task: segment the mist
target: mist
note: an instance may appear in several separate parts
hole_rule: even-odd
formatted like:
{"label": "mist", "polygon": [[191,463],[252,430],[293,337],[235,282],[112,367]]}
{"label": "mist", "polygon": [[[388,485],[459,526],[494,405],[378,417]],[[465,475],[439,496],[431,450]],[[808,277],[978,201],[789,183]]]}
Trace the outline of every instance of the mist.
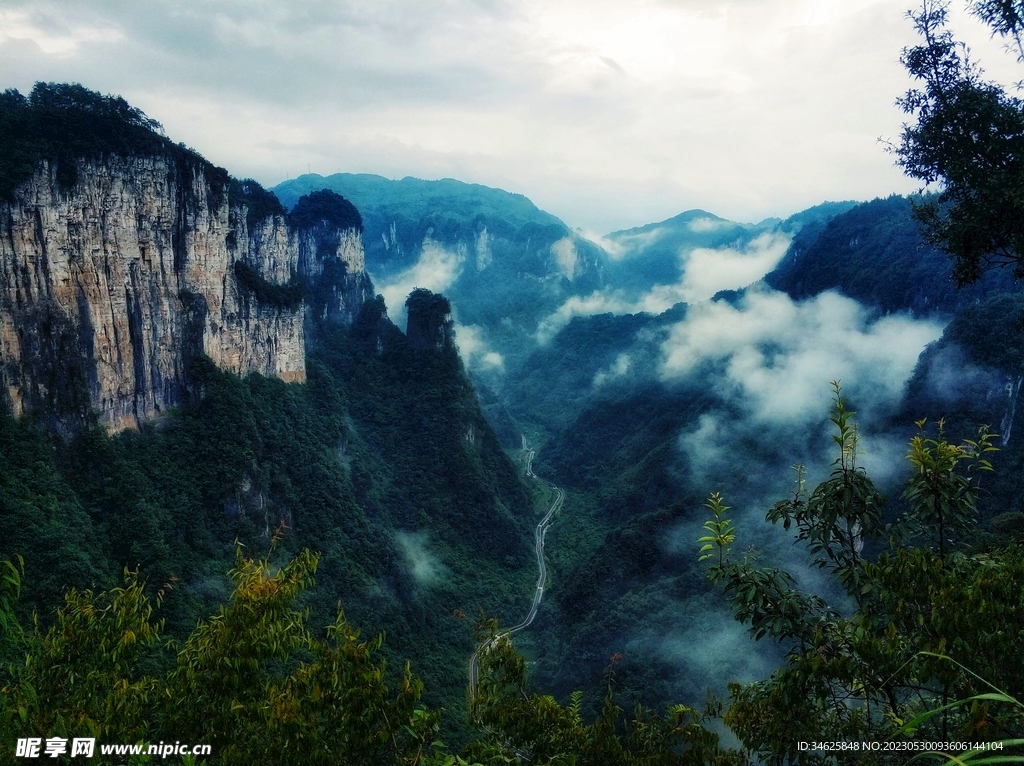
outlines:
{"label": "mist", "polygon": [[458,348],[462,359],[467,368],[476,371],[504,372],[504,360],[501,354],[494,350],[486,340],[484,329],[476,325],[463,325],[456,322],[455,327],[456,344]]}
{"label": "mist", "polygon": [[396,533],[395,540],[404,556],[411,575],[418,586],[427,587],[435,585],[443,580],[446,572],[445,567],[430,550],[427,532],[414,532],[400,531]]}
{"label": "mist", "polygon": [[674,326],[662,348],[664,359],[660,374],[665,382],[684,378],[709,361],[718,363],[707,383],[757,421],[798,426],[817,419],[831,398],[827,382],[840,379],[848,395],[855,398],[863,418],[876,419],[895,407],[924,347],[941,336],[942,323],[897,314],[874,319],[861,304],[832,290],[798,304],[783,293],[763,288],[748,290],[735,306],[725,301],[706,302],[692,307],[685,320]]}
{"label": "mist", "polygon": [[[587,316],[605,313],[620,314],[648,313],[657,315],[680,303],[696,303],[708,300],[721,291],[739,289],[757,282],[775,267],[785,254],[792,240],[791,235],[780,232],[766,232],[745,243],[737,243],[716,248],[696,247],[682,247],[676,256],[680,271],[680,279],[673,283],[653,285],[638,293],[617,288],[598,290],[587,296],[571,296],[557,309],[539,322],[535,340],[544,345],[576,316]],[[620,238],[620,242],[592,236],[590,240],[606,248],[606,253],[614,260],[624,259],[627,251],[634,253],[658,238],[660,231],[656,229]],[[734,224],[699,217],[688,224],[700,231]]]}
{"label": "mist", "polygon": [[389,313],[395,323],[401,327],[405,321],[405,300],[415,288],[425,288],[437,293],[442,293],[452,286],[458,278],[466,259],[466,253],[461,250],[449,250],[440,243],[428,237],[423,240],[420,256],[416,263],[407,269],[389,277],[381,277],[370,273],[377,290],[384,297]]}

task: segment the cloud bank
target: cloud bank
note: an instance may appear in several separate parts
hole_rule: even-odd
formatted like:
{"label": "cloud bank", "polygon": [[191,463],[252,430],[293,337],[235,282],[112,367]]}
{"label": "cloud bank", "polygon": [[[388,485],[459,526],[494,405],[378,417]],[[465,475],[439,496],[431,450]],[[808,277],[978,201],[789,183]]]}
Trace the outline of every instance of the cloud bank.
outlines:
{"label": "cloud bank", "polygon": [[830,396],[826,383],[831,379],[845,381],[849,393],[857,398],[858,405],[868,418],[898,400],[924,346],[940,337],[943,325],[933,320],[917,320],[902,314],[874,319],[858,302],[830,291],[798,304],[779,291],[750,290],[735,307],[723,301],[693,305],[685,320],[674,326],[663,346],[664,360],[660,375],[664,382],[685,378],[706,362],[717,363],[712,383],[720,393],[739,403],[757,420],[798,424],[818,419],[828,409]]}
{"label": "cloud bank", "polygon": [[[612,288],[596,291],[587,296],[572,296],[539,323],[536,337],[539,343],[546,343],[575,317],[606,313],[621,314],[645,313],[660,314],[680,302],[691,303],[707,300],[720,291],[745,287],[757,281],[774,268],[785,254],[791,241],[790,235],[777,232],[765,232],[744,245],[718,248],[696,248],[679,253],[682,271],[681,281],[673,284],[656,285],[637,296]],[[644,247],[659,235],[656,229],[636,236],[645,240]],[[625,246],[636,250],[637,244],[631,241]]]}

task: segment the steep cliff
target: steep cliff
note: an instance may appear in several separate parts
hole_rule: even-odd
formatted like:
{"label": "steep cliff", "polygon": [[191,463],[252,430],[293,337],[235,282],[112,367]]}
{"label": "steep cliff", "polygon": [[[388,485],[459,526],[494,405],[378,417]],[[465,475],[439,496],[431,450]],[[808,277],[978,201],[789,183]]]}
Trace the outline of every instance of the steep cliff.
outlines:
{"label": "steep cliff", "polygon": [[406,299],[407,319],[407,327],[406,336],[410,347],[416,349],[433,349],[437,351],[454,351],[455,346],[454,329],[450,302],[442,295],[433,293],[425,288],[416,288]]}
{"label": "steep cliff", "polygon": [[360,229],[319,223],[294,227],[276,199],[253,182],[237,182],[196,154],[163,140],[136,153],[114,151],[61,153],[41,149],[30,176],[11,188],[0,205],[0,378],[13,413],[44,412],[68,427],[93,408],[112,431],[135,427],[183,401],[190,391],[188,360],[201,352],[223,369],[242,375],[255,372],[289,381],[305,380],[306,315],[316,295],[316,310],[331,320],[350,322],[371,290],[364,268]]}

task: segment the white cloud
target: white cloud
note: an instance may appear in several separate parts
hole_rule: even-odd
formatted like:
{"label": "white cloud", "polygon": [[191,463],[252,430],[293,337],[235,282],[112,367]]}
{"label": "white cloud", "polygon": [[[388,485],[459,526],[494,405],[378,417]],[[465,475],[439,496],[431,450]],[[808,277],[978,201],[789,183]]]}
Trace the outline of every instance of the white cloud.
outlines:
{"label": "white cloud", "polygon": [[618,355],[614,363],[610,367],[595,374],[593,382],[593,386],[597,388],[603,385],[608,381],[623,377],[629,372],[632,367],[632,358],[628,353],[623,353]]}
{"label": "white cloud", "polygon": [[620,259],[626,253],[626,249],[619,243],[590,230],[577,228],[575,233],[579,236],[603,249],[607,255],[613,259]]}
{"label": "white cloud", "polygon": [[683,433],[679,439],[679,445],[690,458],[690,470],[693,475],[703,478],[715,467],[727,464],[730,451],[735,447],[727,428],[723,423],[721,415],[713,412],[706,412],[699,417],[695,427]]}
{"label": "white cloud", "polygon": [[487,228],[483,227],[477,236],[475,245],[476,253],[476,266],[478,271],[483,271],[489,266],[492,260],[492,253],[490,247],[490,238]]}
{"label": "white cloud", "polygon": [[[662,219],[699,205],[734,220],[754,220],[792,212],[830,198],[863,198],[916,188],[878,146],[877,137],[897,137],[904,117],[892,103],[909,85],[897,54],[917,38],[904,16],[907,0],[734,0],[636,3],[625,0],[520,0],[293,4],[278,0],[257,4],[186,0],[179,3],[126,3],[107,0],[7,0],[0,29],[0,64],[6,87],[30,88],[35,80],[77,81],[100,91],[120,93],[166,126],[169,135],[194,147],[238,176],[252,176],[270,185],[307,170],[373,172],[388,176],[453,177],[521,192],[572,224],[604,232]],[[968,41],[990,75],[1012,83],[1021,77],[1017,65],[954,3],[951,26]]]}
{"label": "white cloud", "polygon": [[859,303],[831,291],[797,304],[784,294],[765,290],[748,292],[737,307],[721,302],[699,304],[691,308],[685,320],[674,326],[662,349],[665,356],[660,376],[667,381],[682,379],[706,362],[716,362],[721,371],[710,382],[761,421],[794,423],[816,421],[829,407],[828,379],[840,379],[863,411],[894,405],[923,348],[941,335],[942,326],[933,320],[916,320],[906,315],[893,315],[874,320]]}
{"label": "white cloud", "polygon": [[445,575],[445,568],[429,549],[427,532],[412,532],[398,531],[396,535],[396,541],[406,558],[406,562],[413,577],[419,585],[429,586],[438,582]]}
{"label": "white cloud", "polygon": [[435,292],[444,292],[457,280],[466,256],[464,252],[447,250],[440,243],[428,238],[424,239],[419,260],[408,269],[390,278],[381,280],[375,279],[378,291],[384,296],[389,313],[397,324],[401,325],[405,314],[405,300],[415,288],[425,288]]}
{"label": "white cloud", "polygon": [[703,619],[691,620],[686,628],[666,633],[661,639],[657,651],[659,659],[679,665],[686,669],[689,676],[721,683],[723,675],[730,681],[748,683],[764,678],[771,673],[778,661],[772,650],[755,642],[746,627],[736,621],[727,614],[715,612],[703,615]]}
{"label": "white cloud", "polygon": [[619,294],[596,291],[587,297],[571,296],[553,313],[539,322],[536,336],[538,343],[545,344],[576,316],[587,316],[605,313],[613,313],[617,314],[632,313],[637,310],[635,302],[630,301]]}
{"label": "white cloud", "polygon": [[760,235],[741,248],[725,248],[719,249],[697,248],[684,255],[684,275],[679,293],[682,300],[691,303],[708,299],[721,290],[744,287],[760,279],[774,268],[786,253],[792,238],[784,233],[766,233]]}
{"label": "white cloud", "polygon": [[[679,283],[664,285],[657,285],[638,296],[630,296],[621,290],[609,289],[594,292],[587,296],[571,296],[555,311],[540,322],[536,336],[539,343],[545,344],[576,316],[586,316],[604,313],[623,314],[644,312],[658,315],[680,302],[691,303],[708,299],[721,290],[742,288],[760,279],[774,267],[785,253],[791,240],[789,236],[781,233],[764,233],[742,247],[727,247],[718,249],[698,248],[681,254],[683,274]],[[635,236],[646,239],[658,237],[660,229],[656,229]]]}
{"label": "white cloud", "polygon": [[35,17],[30,12],[11,9],[0,9],[0,45],[10,42],[31,42],[44,54],[59,59],[68,59],[77,54],[84,43],[108,43],[117,42],[123,36],[113,23],[103,24],[96,26],[86,23],[69,25],[48,23]]}
{"label": "white cloud", "polygon": [[689,222],[688,227],[692,232],[699,233],[703,233],[730,226],[730,222],[722,220],[716,220],[706,217],[696,218]]}
{"label": "white cloud", "polygon": [[485,338],[483,328],[475,325],[463,325],[456,323],[455,328],[456,342],[463,360],[468,368],[504,372],[504,361],[502,355],[492,350]]}
{"label": "white cloud", "polygon": [[618,254],[613,257],[620,258],[626,255],[634,254],[639,252],[655,243],[665,232],[665,228],[660,226],[655,226],[646,230],[616,235],[616,242],[620,250]]}
{"label": "white cloud", "polygon": [[575,273],[575,269],[578,257],[572,237],[566,236],[553,243],[550,248],[550,252],[555,258],[561,272],[566,278],[571,280]]}

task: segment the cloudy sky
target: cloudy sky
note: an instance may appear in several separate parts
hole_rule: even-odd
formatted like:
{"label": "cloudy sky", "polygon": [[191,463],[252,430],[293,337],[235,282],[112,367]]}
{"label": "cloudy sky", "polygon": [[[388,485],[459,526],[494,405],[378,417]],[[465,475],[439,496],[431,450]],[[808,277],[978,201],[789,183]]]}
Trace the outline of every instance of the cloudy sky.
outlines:
{"label": "cloudy sky", "polygon": [[[897,60],[902,47],[916,42],[905,12],[914,0],[328,0],[294,3],[272,0],[82,1],[0,0],[0,86],[29,91],[34,81],[77,81],[97,91],[120,94],[165,125],[166,132],[239,176],[252,176],[269,186],[302,173],[369,172],[391,177],[456,178],[522,193],[572,226],[603,232],[652,222],[697,206],[741,222],[789,214],[827,199],[864,199],[917,188],[894,168],[878,139],[896,139],[903,116],[892,102],[910,85]],[[954,31],[967,40],[992,76],[1020,79],[1013,62],[954,1]]]}

